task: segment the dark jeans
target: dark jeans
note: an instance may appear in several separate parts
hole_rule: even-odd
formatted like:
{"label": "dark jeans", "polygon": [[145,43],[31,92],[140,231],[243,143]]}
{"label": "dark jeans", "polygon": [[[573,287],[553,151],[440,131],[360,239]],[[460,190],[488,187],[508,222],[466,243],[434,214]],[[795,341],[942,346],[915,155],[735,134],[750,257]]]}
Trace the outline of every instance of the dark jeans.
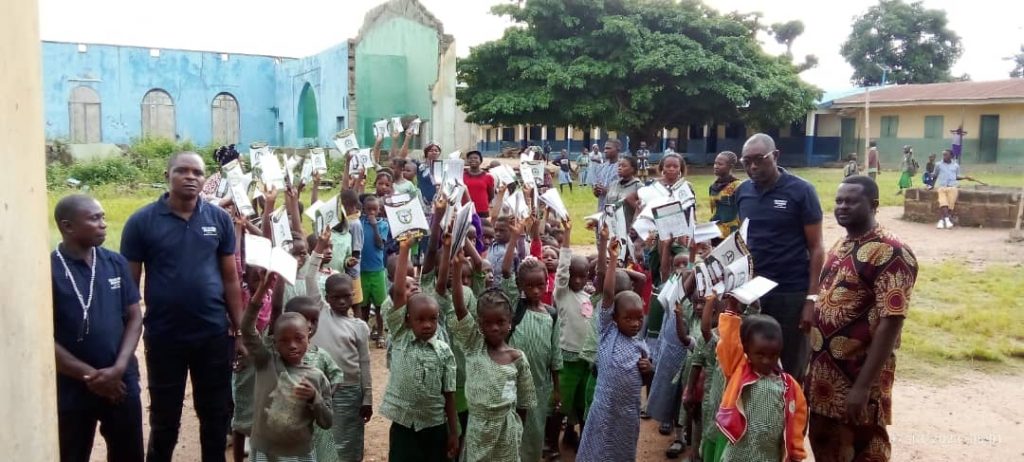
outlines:
{"label": "dark jeans", "polygon": [[783,346],[780,358],[784,370],[795,378],[798,383],[802,383],[804,378],[809,360],[810,352],[807,335],[799,329],[799,324],[806,297],[806,292],[770,292],[760,299],[761,310],[762,314],[769,315],[778,321],[782,328],[783,340]]}
{"label": "dark jeans", "polygon": [[107,450],[107,461],[112,462],[141,462],[143,458],[142,427],[142,415],[140,399],[138,395],[125,398],[120,404],[99,405],[91,409],[76,411],[58,412],[58,423],[60,458],[61,462],[89,462],[93,446],[97,423],[100,423],[100,432],[106,442]]}
{"label": "dark jeans", "polygon": [[150,412],[150,435],[147,458],[147,462],[170,462],[178,437],[187,376],[191,376],[194,407],[200,423],[201,461],[206,462],[225,462],[226,438],[229,432],[231,412],[231,379],[234,350],[234,339],[226,334],[193,343],[152,342],[147,339],[145,343],[145,353],[148,372],[148,387],[151,399]]}

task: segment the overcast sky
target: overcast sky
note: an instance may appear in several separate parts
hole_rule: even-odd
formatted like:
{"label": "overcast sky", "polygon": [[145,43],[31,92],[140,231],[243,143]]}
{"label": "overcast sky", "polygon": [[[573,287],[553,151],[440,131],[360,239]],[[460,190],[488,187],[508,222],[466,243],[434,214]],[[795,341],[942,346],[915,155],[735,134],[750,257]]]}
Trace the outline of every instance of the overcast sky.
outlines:
{"label": "overcast sky", "polygon": [[[41,36],[44,40],[131,45],[296,57],[310,55],[344,40],[355,37],[367,11],[384,0],[185,0],[39,0]],[[793,53],[798,57],[815,53],[821,62],[817,67],[801,74],[805,80],[827,90],[847,88],[852,71],[839,54],[839,47],[849,33],[853,17],[865,11],[875,0],[824,1],[816,0],[757,1],[751,0],[704,0],[721,11],[761,11],[767,23],[798,19],[805,23],[805,33],[794,42]],[[947,10],[951,28],[961,36],[965,52],[953,69],[954,76],[966,72],[975,80],[1006,79],[1012,64],[1004,59],[1018,51],[1024,39],[1024,1],[976,0],[969,2],[949,0],[923,0],[926,7]],[[459,56],[468,54],[470,47],[500,37],[508,21],[489,14],[489,7],[503,0],[420,0],[444,24],[445,32],[454,35]],[[784,49],[769,37],[763,37],[765,50],[779,54]]]}

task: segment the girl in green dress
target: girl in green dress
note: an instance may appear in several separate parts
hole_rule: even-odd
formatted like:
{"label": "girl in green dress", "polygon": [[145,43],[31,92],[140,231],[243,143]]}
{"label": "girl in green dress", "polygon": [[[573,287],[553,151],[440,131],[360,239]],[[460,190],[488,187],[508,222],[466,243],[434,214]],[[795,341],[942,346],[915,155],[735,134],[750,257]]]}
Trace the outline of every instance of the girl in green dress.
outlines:
{"label": "girl in green dress", "polygon": [[[453,333],[455,342],[465,354],[466,374],[466,397],[469,409],[469,416],[461,460],[465,462],[488,461],[520,461],[520,445],[523,435],[523,420],[527,418],[527,410],[537,407],[537,398],[527,356],[521,351],[507,345],[506,338],[511,330],[512,304],[500,290],[487,290],[479,297],[476,323],[466,307],[463,291],[457,290],[451,292],[458,322]],[[464,260],[460,252],[452,262],[453,280],[461,280]],[[450,244],[448,244],[442,258],[450,257]]]}

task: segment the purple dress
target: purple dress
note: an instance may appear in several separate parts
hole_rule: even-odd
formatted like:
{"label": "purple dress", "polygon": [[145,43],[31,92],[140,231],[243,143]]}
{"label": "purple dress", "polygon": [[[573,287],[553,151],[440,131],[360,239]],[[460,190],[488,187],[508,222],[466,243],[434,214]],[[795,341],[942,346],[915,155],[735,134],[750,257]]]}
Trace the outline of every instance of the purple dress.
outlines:
{"label": "purple dress", "polygon": [[637,365],[640,358],[650,356],[645,342],[637,337],[629,337],[621,333],[612,321],[612,307],[602,306],[599,317],[599,341],[597,359],[598,378],[593,403],[590,407],[576,459],[583,461],[631,461],[636,459],[636,449],[639,432],[640,394],[643,382]]}

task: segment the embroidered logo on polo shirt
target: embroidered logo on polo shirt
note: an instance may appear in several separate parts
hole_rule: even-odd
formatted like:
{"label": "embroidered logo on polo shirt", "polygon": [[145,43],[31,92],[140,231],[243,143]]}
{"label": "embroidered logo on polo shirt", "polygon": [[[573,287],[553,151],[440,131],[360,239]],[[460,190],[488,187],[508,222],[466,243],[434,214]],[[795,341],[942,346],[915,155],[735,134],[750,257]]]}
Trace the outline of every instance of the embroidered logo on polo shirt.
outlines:
{"label": "embroidered logo on polo shirt", "polygon": [[121,288],[121,278],[119,277],[115,277],[113,278],[109,278],[108,281],[111,290],[117,290]]}
{"label": "embroidered logo on polo shirt", "polygon": [[218,235],[217,228],[214,226],[204,226],[203,225],[202,230],[204,236],[216,236]]}
{"label": "embroidered logo on polo shirt", "polygon": [[774,208],[777,209],[787,209],[788,203],[788,201],[784,199],[775,199],[774,202]]}

